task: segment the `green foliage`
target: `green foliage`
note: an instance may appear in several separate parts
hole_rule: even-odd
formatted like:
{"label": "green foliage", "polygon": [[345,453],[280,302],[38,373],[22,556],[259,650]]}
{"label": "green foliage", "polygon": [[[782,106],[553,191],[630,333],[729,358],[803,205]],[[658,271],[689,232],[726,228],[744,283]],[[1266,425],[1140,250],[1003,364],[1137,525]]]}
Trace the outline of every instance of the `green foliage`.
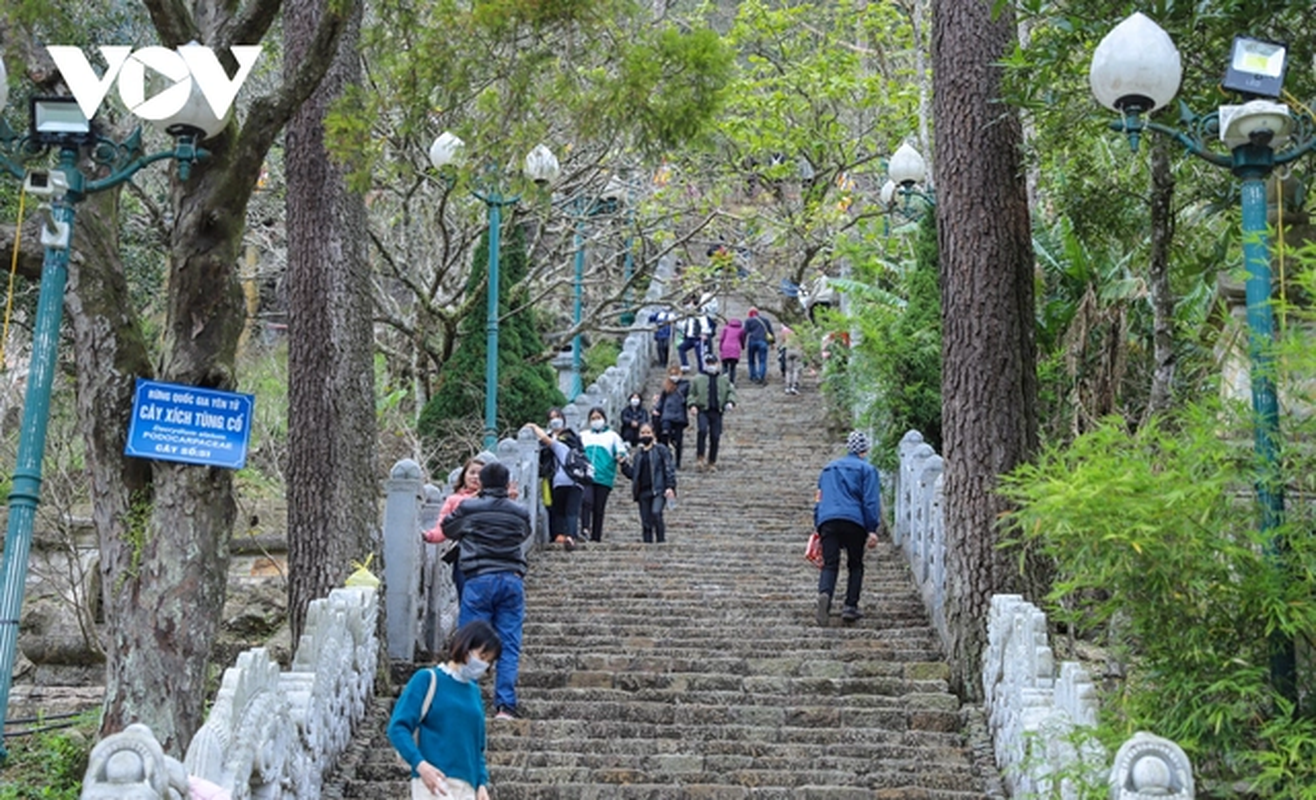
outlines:
{"label": "green foliage", "polygon": [[[849,307],[848,322],[860,332],[846,365],[851,406],[860,425],[876,432],[878,440],[872,460],[882,468],[893,469],[897,463],[899,440],[910,430],[918,430],[936,450],[941,448],[941,331],[939,273],[935,217],[926,213],[918,224],[912,261],[894,265],[876,257],[857,267],[857,280],[834,282],[847,296]],[[829,361],[827,372],[835,371],[841,362]],[[834,394],[838,389],[833,382],[826,381]]]}
{"label": "green foliage", "polygon": [[[1316,629],[1316,543],[1309,535],[1311,508],[1292,509],[1286,523],[1275,531],[1259,532],[1252,484],[1257,473],[1245,410],[1205,400],[1130,433],[1121,420],[1111,418],[1067,447],[1048,447],[1034,465],[1024,465],[1002,480],[1002,491],[1017,507],[1008,519],[1011,542],[1021,553],[1038,553],[1056,564],[1047,613],[1082,636],[1102,638],[1111,652],[1131,665],[1121,693],[1104,701],[1105,725],[1126,735],[1137,729],[1151,730],[1181,743],[1208,782],[1254,781],[1274,798],[1310,798],[1316,782],[1316,762],[1309,758],[1314,740],[1311,721],[1289,719],[1289,707],[1269,680],[1270,635],[1307,636]],[[1285,451],[1285,474],[1307,475],[1312,470],[1306,444],[1316,432],[1308,425],[1289,434],[1305,444]],[[1276,556],[1275,541],[1285,542],[1283,561]]]}
{"label": "green foliage", "polygon": [[859,4],[851,1],[771,3],[751,0],[735,4],[735,20],[726,38],[740,55],[740,70],[727,92],[726,107],[718,122],[716,162],[699,154],[682,171],[722,177],[723,181],[710,196],[710,209],[751,205],[757,241],[771,245],[769,259],[782,265],[766,276],[774,282],[784,276],[799,284],[812,266],[836,275],[836,249],[845,232],[876,212],[856,201],[884,181],[882,156],[891,153],[917,124],[919,75],[913,70],[914,35],[907,14],[895,4]]}
{"label": "green foliage", "polygon": [[[593,120],[629,119],[634,126],[637,148],[654,156],[674,148],[689,147],[704,137],[706,129],[721,111],[726,87],[733,74],[732,52],[715,32],[707,29],[687,31],[666,28],[638,38],[621,56],[615,83],[605,84],[600,95],[603,106],[612,109],[607,116],[595,116]],[[583,133],[593,133],[598,126],[586,116]]]}
{"label": "green foliage", "polygon": [[38,733],[28,736],[7,738],[6,743],[9,752],[0,781],[0,800],[76,800],[79,794],[98,720],[97,712],[88,712],[73,720],[71,727]]}
{"label": "green foliage", "polygon": [[439,129],[450,129],[479,151],[477,166],[512,163],[533,146],[544,141],[564,155],[564,144],[578,151],[637,149],[652,154],[689,144],[719,111],[723,89],[733,69],[733,54],[712,31],[657,22],[631,0],[484,0],[473,5],[457,0],[437,0],[420,4],[389,1],[376,4],[362,36],[368,80],[350,89],[327,120],[328,138],[334,155],[352,167],[351,183],[363,191],[415,170],[407,160],[425,149]]}
{"label": "green foliage", "polygon": [[592,344],[584,353],[583,364],[582,385],[586,388],[600,377],[607,368],[616,364],[621,351],[619,343],[613,339],[602,339]]}
{"label": "green foliage", "polygon": [[287,342],[282,340],[273,347],[249,346],[238,362],[238,390],[255,395],[247,464],[239,474],[247,489],[270,488],[282,485],[288,450],[287,409],[288,353]]}
{"label": "green foliage", "polygon": [[[537,314],[529,305],[529,292],[520,286],[528,268],[524,230],[514,226],[500,245],[498,383],[497,427],[500,435],[515,430],[528,421],[541,419],[549,407],[565,403],[551,366],[541,361],[545,348],[537,326]],[[469,432],[472,420],[482,419],[485,400],[486,323],[487,296],[485,287],[488,258],[488,233],[475,251],[474,267],[467,284],[467,293],[476,292],[479,298],[471,314],[463,320],[457,349],[441,369],[435,394],[421,411],[417,430],[432,446],[449,437]]]}

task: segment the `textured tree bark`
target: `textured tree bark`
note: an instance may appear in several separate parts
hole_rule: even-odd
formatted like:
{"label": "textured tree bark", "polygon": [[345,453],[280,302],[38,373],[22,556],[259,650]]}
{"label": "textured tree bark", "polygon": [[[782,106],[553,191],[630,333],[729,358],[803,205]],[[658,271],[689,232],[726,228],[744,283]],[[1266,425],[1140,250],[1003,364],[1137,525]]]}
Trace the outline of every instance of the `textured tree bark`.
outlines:
{"label": "textured tree bark", "polygon": [[1151,171],[1152,185],[1150,212],[1152,226],[1151,249],[1149,264],[1149,289],[1153,313],[1153,350],[1154,366],[1147,409],[1147,417],[1169,408],[1175,371],[1174,334],[1173,314],[1175,301],[1169,275],[1169,255],[1175,229],[1173,207],[1175,184],[1170,161],[1171,142],[1154,136],[1151,142]]}
{"label": "textured tree bark", "polygon": [[997,476],[1025,460],[1036,445],[1036,390],[1032,251],[1018,115],[1000,100],[1001,69],[994,64],[1014,46],[1015,25],[1008,11],[994,17],[991,0],[939,0],[934,4],[933,43],[935,162],[940,260],[942,273],[943,373],[942,381],[948,578],[947,619],[952,638],[950,658],[955,689],[968,699],[981,698],[980,663],[986,636],[985,623],[991,594],[1010,586],[1015,571],[997,547],[996,522],[1005,505],[995,492]]}
{"label": "textured tree bark", "polygon": [[[98,445],[108,504],[123,516],[99,532],[107,629],[107,690],[101,733],[112,733],[135,721],[147,722],[168,751],[180,753],[204,717],[204,691],[208,660],[226,593],[228,542],[236,512],[231,470],[158,461],[136,463],[122,455],[135,377],[152,374],[138,362],[136,372],[111,379],[89,377],[91,396],[79,400],[122,410],[117,422],[108,421]],[[228,391],[236,389],[234,371],[237,341],[246,315],[236,272],[246,204],[258,170],[232,163],[233,151],[228,133],[206,143],[212,158],[183,185],[174,180],[176,223],[171,231],[166,321],[157,380]],[[96,328],[121,310],[104,309],[84,323]],[[140,330],[126,321],[114,339]],[[251,172],[247,185],[230,181],[245,170]],[[118,276],[97,276],[100,286],[118,282]]]}
{"label": "textured tree bark", "polygon": [[[91,198],[82,205],[66,302],[77,347],[80,422],[86,438],[101,559],[102,595],[106,619],[106,696],[100,734],[114,733],[133,722],[147,723],[170,754],[178,757],[203,720],[206,671],[225,596],[229,542],[235,511],[230,470],[126,458],[123,453],[136,376],[226,391],[235,389],[234,362],[246,312],[236,273],[247,205],[265,155],[292,112],[314,88],[330,62],[342,19],[335,16],[317,30],[314,44],[299,63],[296,78],[249,105],[241,130],[235,124],[203,144],[210,158],[194,166],[188,183],[172,182],[173,226],[169,233],[165,325],[158,356],[151,356],[139,312],[132,307],[118,250],[116,194]],[[258,42],[278,11],[278,2],[251,4],[238,16],[220,0],[202,0],[192,5],[145,0],[164,46],[176,46],[195,38],[223,52],[230,43]]]}
{"label": "textured tree bark", "polygon": [[[361,196],[347,190],[343,172],[330,158],[324,146],[324,118],[331,102],[349,85],[361,79],[357,47],[359,15],[344,30],[334,62],[318,89],[293,117],[286,132],[289,334],[288,592],[291,629],[295,642],[303,630],[308,603],[343,582],[353,559],[363,559],[377,540],[379,483],[372,356],[373,346],[371,272],[367,257],[365,208]],[[287,71],[291,71],[312,40],[326,0],[290,0],[285,3],[284,28]]]}

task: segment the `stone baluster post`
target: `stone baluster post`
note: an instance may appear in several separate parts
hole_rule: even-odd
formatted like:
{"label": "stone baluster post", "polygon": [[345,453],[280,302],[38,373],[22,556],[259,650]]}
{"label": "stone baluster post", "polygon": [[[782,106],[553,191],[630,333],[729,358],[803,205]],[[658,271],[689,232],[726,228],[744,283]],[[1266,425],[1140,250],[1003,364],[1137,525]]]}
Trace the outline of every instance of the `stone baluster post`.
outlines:
{"label": "stone baluster post", "polygon": [[918,445],[923,444],[923,436],[917,431],[911,430],[904,435],[898,444],[899,466],[896,491],[895,512],[892,528],[893,542],[902,546],[910,531],[911,523],[912,492],[914,484],[912,466],[910,459],[911,454]]}
{"label": "stone baluster post", "polygon": [[384,521],[384,581],[386,589],[385,602],[387,622],[387,652],[391,660],[411,661],[420,642],[420,626],[422,618],[420,583],[423,544],[420,525],[420,509],[424,498],[421,467],[414,461],[405,459],[395,463],[385,484],[386,494]]}

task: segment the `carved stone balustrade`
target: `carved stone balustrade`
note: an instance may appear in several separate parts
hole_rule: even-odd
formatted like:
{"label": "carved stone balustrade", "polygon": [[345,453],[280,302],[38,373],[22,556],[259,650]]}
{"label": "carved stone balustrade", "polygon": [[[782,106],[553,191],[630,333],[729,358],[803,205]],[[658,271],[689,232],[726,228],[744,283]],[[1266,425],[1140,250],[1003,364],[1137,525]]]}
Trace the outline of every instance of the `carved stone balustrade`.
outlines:
{"label": "carved stone balustrade", "polygon": [[[1108,767],[1108,754],[1082,729],[1096,726],[1098,707],[1096,688],[1086,671],[1076,662],[1062,662],[1057,673],[1043,612],[1017,595],[994,595],[988,621],[988,643],[982,659],[984,697],[997,763],[1015,797],[1052,797],[1075,800],[1081,796],[1081,784],[1100,785],[1109,779],[1111,800],[1149,800],[1154,797],[1188,800],[1194,796],[1191,765],[1177,744],[1146,733],[1138,733],[1119,750],[1113,767]],[[916,431],[909,431],[899,443],[900,462],[894,494],[893,540],[904,551],[932,622],[949,650],[945,614],[947,545],[942,504],[942,460]]]}
{"label": "carved stone balustrade", "polygon": [[288,671],[283,673],[263,647],[241,652],[234,666],[227,669],[206,721],[191,740],[183,763],[166,756],[148,727],[135,724],[99,743],[93,750],[80,797],[85,800],[180,800],[189,796],[189,783],[209,782],[233,799],[311,800],[320,796],[323,778],[347,746],[373,692],[379,644],[376,632],[379,596],[374,588],[344,587],[309,604],[305,630]]}

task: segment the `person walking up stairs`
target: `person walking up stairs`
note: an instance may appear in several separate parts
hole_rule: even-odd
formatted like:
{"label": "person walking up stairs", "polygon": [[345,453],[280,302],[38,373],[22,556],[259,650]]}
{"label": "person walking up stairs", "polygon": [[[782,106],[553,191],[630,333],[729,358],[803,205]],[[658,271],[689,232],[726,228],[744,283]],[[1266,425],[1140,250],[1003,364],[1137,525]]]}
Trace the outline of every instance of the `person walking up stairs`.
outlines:
{"label": "person walking up stairs", "polygon": [[[634,504],[624,504],[612,517],[607,541],[570,555],[556,548],[533,552],[526,580],[526,608],[516,721],[489,721],[487,757],[494,800],[669,799],[983,800],[1004,797],[978,711],[964,708],[947,687],[950,671],[900,552],[886,540],[868,552],[863,579],[864,617],[850,624],[815,625],[818,570],[804,559],[818,473],[827,462],[845,454],[844,439],[824,428],[817,382],[806,376],[796,397],[758,385],[744,386],[715,473],[681,469],[677,506],[666,516],[666,543],[643,545]],[[407,775],[381,736],[393,698],[381,695],[360,734],[325,790],[325,797],[404,797]],[[664,373],[653,370],[644,396],[654,393]]]}

